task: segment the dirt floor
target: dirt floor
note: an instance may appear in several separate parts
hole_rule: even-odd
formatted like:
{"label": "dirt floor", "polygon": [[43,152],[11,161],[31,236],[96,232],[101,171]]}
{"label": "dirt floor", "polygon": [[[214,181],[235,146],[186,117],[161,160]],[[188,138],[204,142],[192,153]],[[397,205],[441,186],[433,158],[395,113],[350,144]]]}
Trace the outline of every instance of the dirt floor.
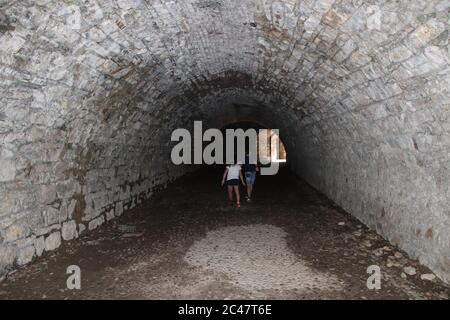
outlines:
{"label": "dirt floor", "polygon": [[[59,249],[12,273],[0,285],[0,299],[259,299],[448,299],[450,291],[439,279],[427,280],[421,278],[432,276],[430,271],[384,240],[309,186],[285,170],[276,176],[257,177],[253,203],[243,203],[240,209],[227,200],[225,189],[219,186],[221,172],[209,169],[188,176],[172,184],[165,190],[157,194],[144,205],[131,211],[76,240],[64,243]],[[382,271],[381,290],[368,290],[366,283],[368,277],[367,268],[372,265],[378,265]],[[71,265],[78,265],[81,271],[81,290],[69,290],[66,285],[67,269]]]}

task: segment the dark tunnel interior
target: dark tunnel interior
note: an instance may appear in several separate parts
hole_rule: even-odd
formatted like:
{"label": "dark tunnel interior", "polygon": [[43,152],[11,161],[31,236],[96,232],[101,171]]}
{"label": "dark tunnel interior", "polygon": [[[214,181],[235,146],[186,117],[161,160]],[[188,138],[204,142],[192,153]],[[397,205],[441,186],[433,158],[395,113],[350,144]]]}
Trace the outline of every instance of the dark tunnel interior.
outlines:
{"label": "dark tunnel interior", "polygon": [[[232,299],[448,299],[450,275],[450,55],[449,28],[450,2],[446,0],[376,1],[344,0],[83,0],[63,1],[37,0],[33,1],[0,1],[0,299],[19,298]],[[257,169],[242,158],[233,160],[241,167],[222,164],[204,162],[204,148],[212,142],[203,140],[205,131],[226,134],[230,130],[256,131],[257,144],[246,141],[245,152],[258,154]],[[82,289],[73,290],[66,283],[68,266],[82,270]],[[185,133],[190,138],[185,157],[191,162],[174,161],[174,148]],[[228,191],[239,192],[240,202],[230,201]],[[215,151],[227,155],[227,140]],[[202,123],[198,137],[196,123]],[[273,167],[276,174],[265,174]]]}

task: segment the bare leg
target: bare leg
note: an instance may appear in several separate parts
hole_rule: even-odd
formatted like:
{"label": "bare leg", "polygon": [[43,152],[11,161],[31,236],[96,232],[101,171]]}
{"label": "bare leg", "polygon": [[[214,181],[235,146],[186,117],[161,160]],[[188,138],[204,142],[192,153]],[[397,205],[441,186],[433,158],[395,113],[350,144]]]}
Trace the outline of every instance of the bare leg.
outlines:
{"label": "bare leg", "polygon": [[239,186],[233,186],[233,188],[235,192],[237,203],[238,204],[240,204],[240,199]]}
{"label": "bare leg", "polygon": [[253,185],[247,184],[247,194],[248,198],[251,198],[252,193]]}
{"label": "bare leg", "polygon": [[228,197],[230,201],[233,201],[233,186],[227,186],[228,193]]}

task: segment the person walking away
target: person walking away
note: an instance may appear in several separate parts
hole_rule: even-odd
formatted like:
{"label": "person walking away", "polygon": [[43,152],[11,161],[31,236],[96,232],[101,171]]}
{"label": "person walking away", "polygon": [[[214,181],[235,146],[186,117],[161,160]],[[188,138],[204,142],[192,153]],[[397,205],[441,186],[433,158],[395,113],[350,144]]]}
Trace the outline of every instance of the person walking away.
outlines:
{"label": "person walking away", "polygon": [[226,181],[228,192],[229,201],[233,201],[233,191],[236,197],[236,202],[238,209],[240,206],[240,200],[239,179],[245,187],[245,184],[242,173],[242,169],[240,164],[233,164],[226,167],[223,175],[222,182],[222,187]]}

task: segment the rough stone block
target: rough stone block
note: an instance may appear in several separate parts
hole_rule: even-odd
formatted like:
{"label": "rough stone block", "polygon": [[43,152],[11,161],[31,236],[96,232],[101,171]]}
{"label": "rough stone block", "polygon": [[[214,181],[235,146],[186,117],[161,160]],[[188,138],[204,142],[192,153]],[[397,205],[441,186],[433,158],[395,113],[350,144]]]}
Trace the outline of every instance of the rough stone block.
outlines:
{"label": "rough stone block", "polygon": [[77,237],[78,237],[77,228],[76,222],[72,220],[73,221],[70,221],[63,223],[61,231],[62,236],[63,240],[71,240]]}
{"label": "rough stone block", "polygon": [[3,245],[1,246],[0,247],[0,274],[2,270],[3,269],[12,265],[13,265],[14,262],[17,256],[17,249],[15,246]]}
{"label": "rough stone block", "polygon": [[103,216],[100,216],[94,219],[89,222],[88,227],[89,230],[93,230],[95,229],[101,225],[105,222],[105,220]]}
{"label": "rough stone block", "polygon": [[57,231],[52,233],[46,238],[45,239],[45,249],[46,251],[50,251],[54,250],[60,246],[61,244],[61,235],[59,231]]}
{"label": "rough stone block", "polygon": [[8,159],[10,160],[0,160],[0,182],[12,181],[15,177],[16,171],[16,163],[14,160]]}
{"label": "rough stone block", "polygon": [[31,262],[34,256],[35,252],[35,247],[32,245],[30,245],[19,249],[18,251],[17,262],[18,265],[23,265],[28,263]]}
{"label": "rough stone block", "polygon": [[40,236],[42,237],[35,238],[34,243],[35,250],[36,254],[38,257],[41,256],[45,248],[45,241],[44,236]]}

